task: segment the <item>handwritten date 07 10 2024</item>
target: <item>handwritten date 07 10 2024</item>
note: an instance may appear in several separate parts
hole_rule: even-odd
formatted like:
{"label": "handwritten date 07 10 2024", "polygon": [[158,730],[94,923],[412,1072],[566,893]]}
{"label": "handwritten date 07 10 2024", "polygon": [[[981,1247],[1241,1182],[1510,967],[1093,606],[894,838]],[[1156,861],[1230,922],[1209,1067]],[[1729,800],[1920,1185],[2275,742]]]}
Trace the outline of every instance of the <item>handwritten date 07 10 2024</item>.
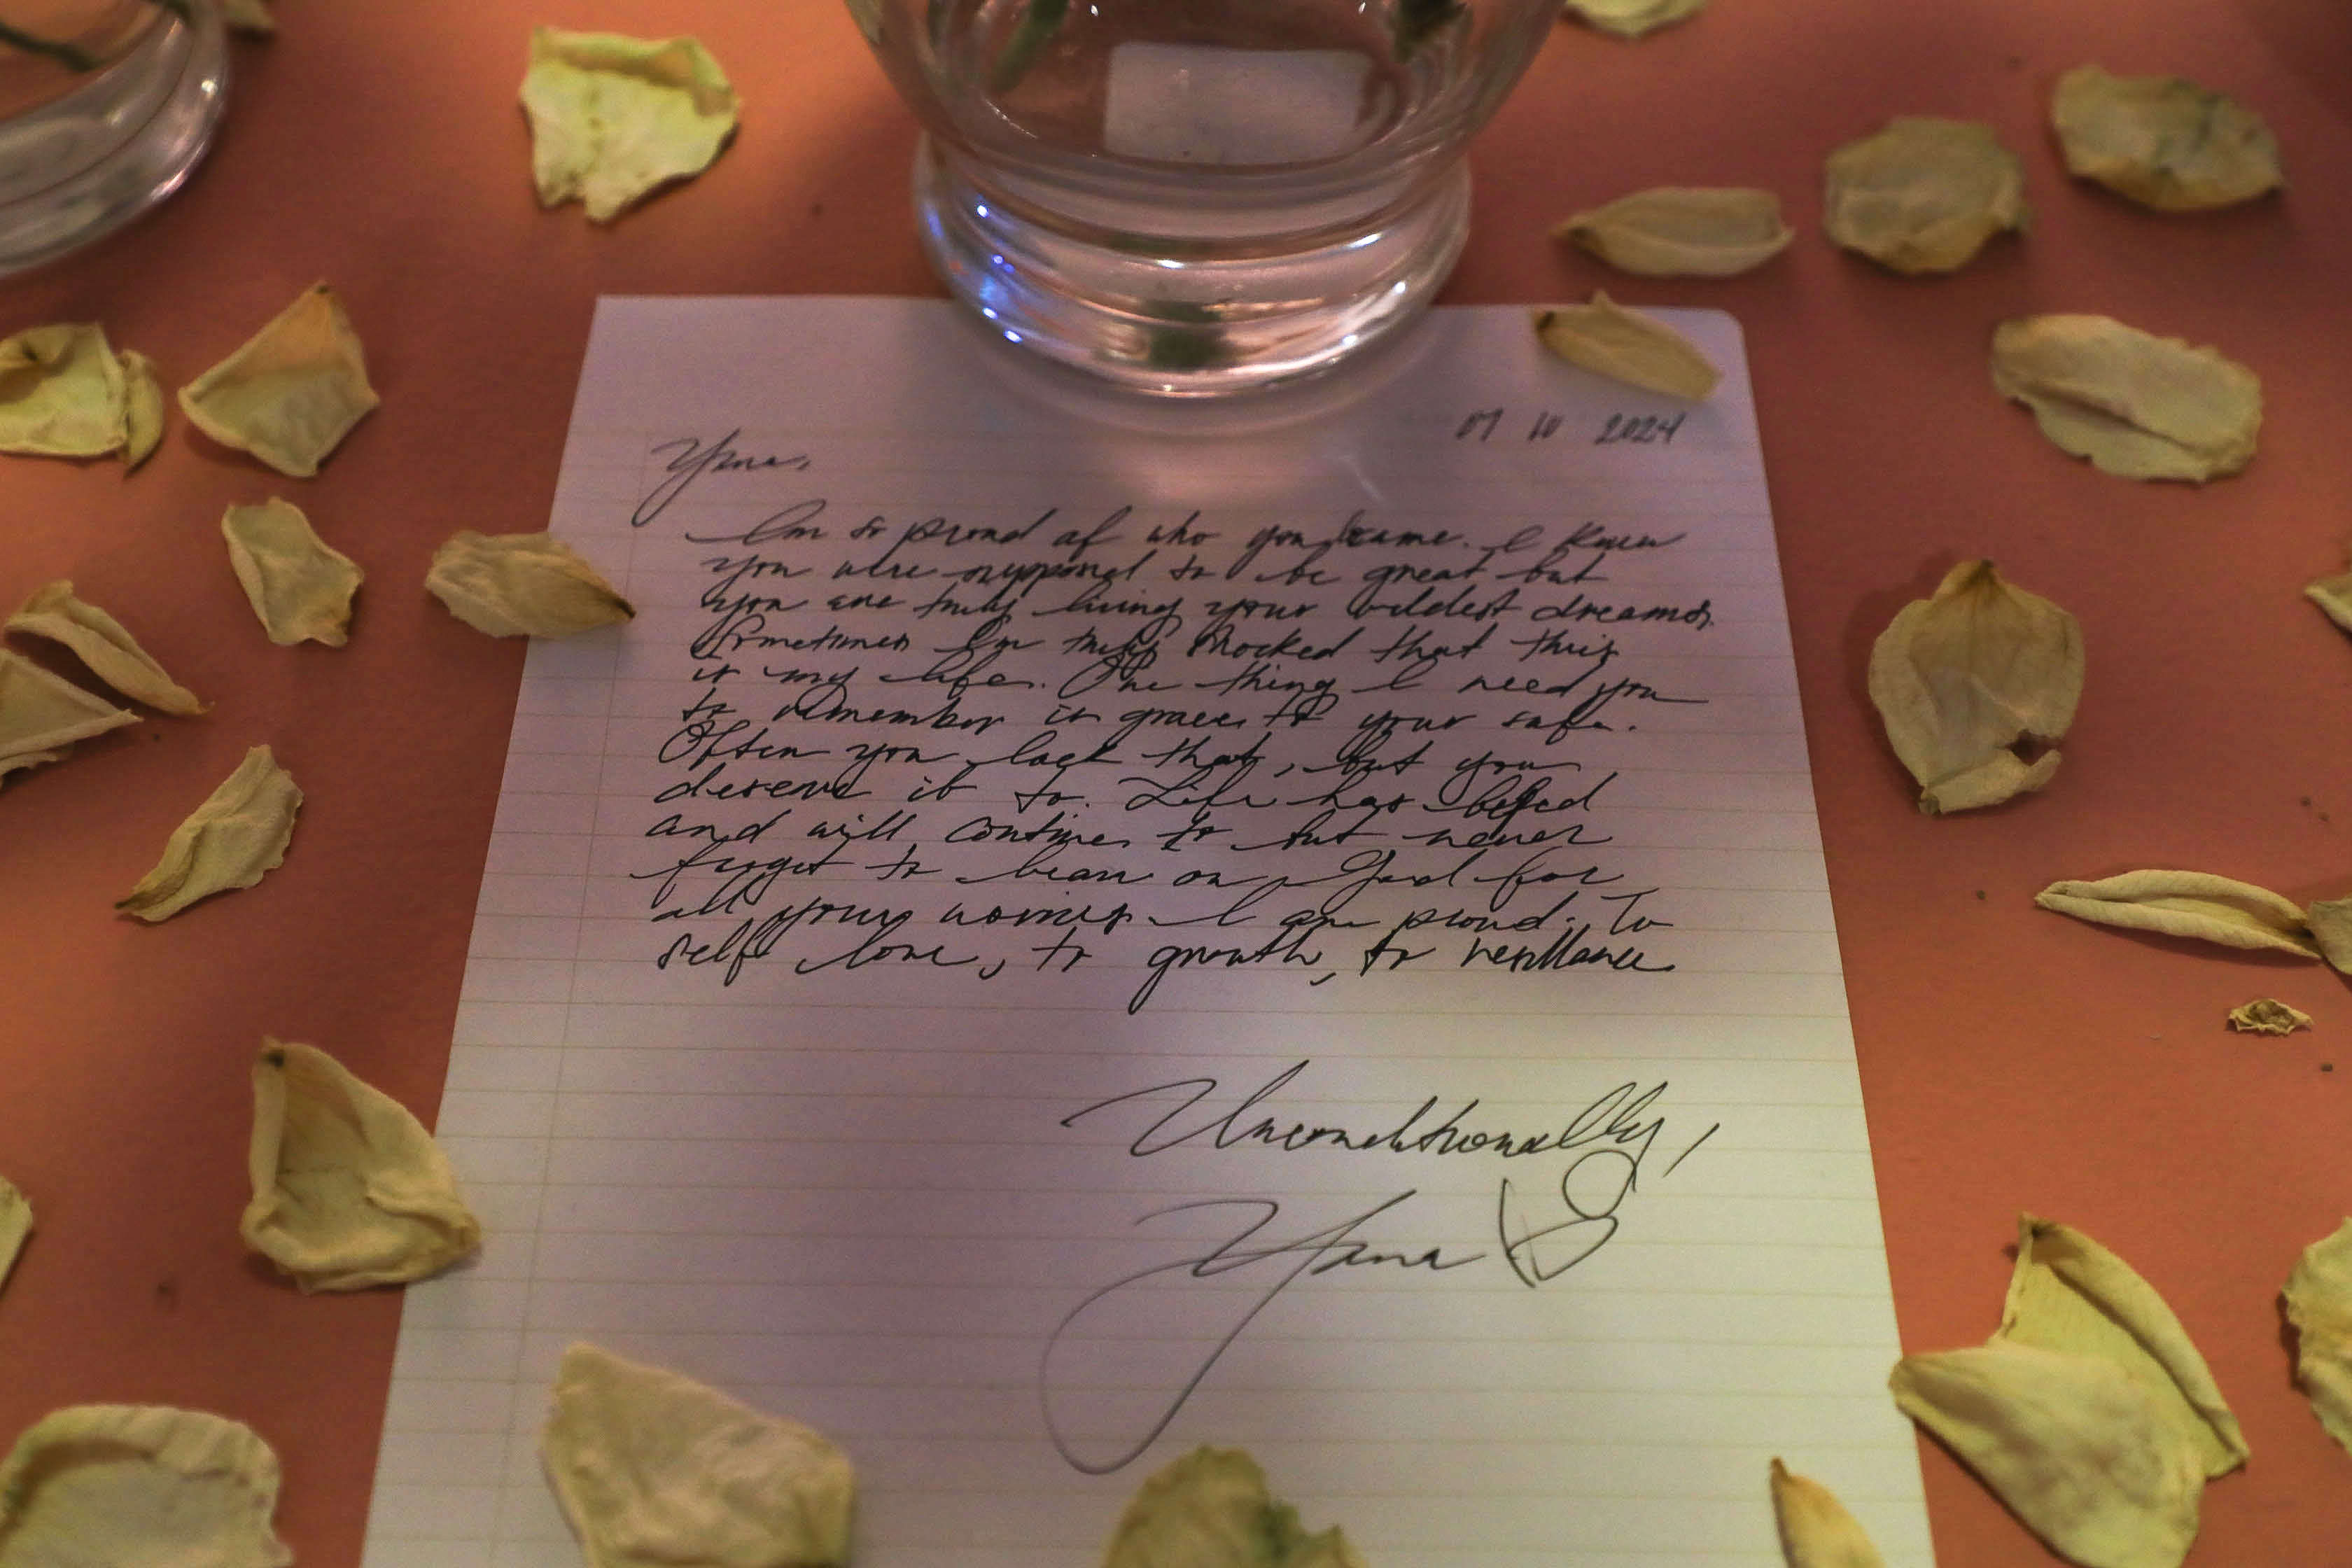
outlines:
{"label": "handwritten date 07 10 2024", "polygon": [[[1228,1110],[1202,1109],[1219,1089],[1219,1079],[1202,1077],[1156,1084],[1098,1100],[1061,1120],[1066,1130],[1102,1112],[1177,1098],[1124,1146],[1129,1156],[1144,1159],[1181,1148],[1297,1154],[1310,1151],[1430,1157],[1482,1155],[1503,1160],[1566,1157],[1556,1185],[1498,1180],[1492,1248],[1390,1244],[1366,1234],[1423,1197],[1418,1187],[1381,1195],[1335,1221],[1294,1233],[1282,1217],[1297,1201],[1259,1195],[1208,1197],[1152,1208],[1137,1218],[1139,1226],[1184,1216],[1211,1216],[1210,1239],[1183,1241],[1181,1255],[1139,1268],[1089,1292],[1062,1317],[1047,1338],[1039,1362],[1039,1394],[1046,1430],[1065,1461],[1086,1474],[1108,1474],[1133,1461],[1159,1438],[1241,1335],[1283,1293],[1301,1279],[1369,1269],[1444,1274],[1499,1259],[1519,1284],[1532,1289],[1552,1283],[1601,1250],[1620,1230],[1622,1207],[1658,1148],[1666,1118],[1654,1109],[1670,1085],[1624,1082],[1598,1096],[1557,1128],[1524,1134],[1464,1125],[1482,1102],[1474,1097],[1433,1123],[1441,1099],[1433,1095],[1395,1125],[1364,1130],[1261,1110],[1313,1065],[1303,1059],[1278,1072]],[[1197,1296],[1207,1352],[1179,1365],[1120,1421],[1076,1429],[1067,1415],[1078,1391],[1069,1371],[1077,1345],[1092,1335],[1117,1332],[1117,1315],[1144,1286]],[[1667,1177],[1721,1126],[1713,1122],[1668,1157],[1655,1176]]]}

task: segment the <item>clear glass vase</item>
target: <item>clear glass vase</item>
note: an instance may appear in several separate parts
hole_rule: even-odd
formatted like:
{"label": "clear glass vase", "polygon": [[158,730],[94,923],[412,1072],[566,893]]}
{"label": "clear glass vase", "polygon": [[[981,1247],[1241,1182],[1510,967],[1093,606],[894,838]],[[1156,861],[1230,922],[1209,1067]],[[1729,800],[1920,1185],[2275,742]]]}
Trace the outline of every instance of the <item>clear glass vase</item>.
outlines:
{"label": "clear glass vase", "polygon": [[214,0],[0,0],[0,275],[54,260],[147,211],[181,184],[210,142],[222,106],[227,79],[223,26]]}
{"label": "clear glass vase", "polygon": [[1460,254],[1470,200],[1464,147],[1519,78],[1558,16],[1557,0],[849,0],[878,58],[925,128],[913,179],[921,240],[948,287],[1013,342],[1133,387],[1183,395],[1241,390],[1312,374],[1395,331],[1425,306]]}

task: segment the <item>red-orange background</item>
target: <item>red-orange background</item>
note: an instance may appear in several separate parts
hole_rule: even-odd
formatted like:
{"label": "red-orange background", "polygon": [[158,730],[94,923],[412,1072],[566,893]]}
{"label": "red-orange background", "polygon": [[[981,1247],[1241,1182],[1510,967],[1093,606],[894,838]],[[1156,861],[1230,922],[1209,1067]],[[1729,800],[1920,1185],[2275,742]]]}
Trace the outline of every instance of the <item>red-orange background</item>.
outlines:
{"label": "red-orange background", "polygon": [[[2254,1461],[2207,1492],[2201,1563],[2338,1564],[2352,1536],[2352,1468],[2292,1388],[2275,1296],[2298,1251],[2352,1211],[2352,990],[2329,970],[2082,927],[2032,909],[2048,880],[2175,864],[2243,878],[2303,900],[2352,892],[2352,649],[2297,591],[2344,566],[2352,524],[2352,19],[2337,0],[1719,0],[1696,21],[1630,45],[1564,25],[1474,153],[1477,216],[1450,302],[1552,302],[1604,285],[1624,301],[1721,305],[1748,333],[1905,1345],[1973,1343],[1994,1326],[2019,1209],[2066,1218],[2118,1250],[2171,1300],[2244,1420]],[[129,624],[215,710],[119,731],[0,791],[0,1170],[34,1198],[40,1226],[0,1300],[0,1439],[58,1405],[110,1399],[198,1405],[253,1422],[284,1458],[283,1532],[309,1565],[356,1563],[399,1305],[394,1293],[304,1300],[239,1249],[250,1056],[263,1033],[317,1042],[412,1106],[436,1103],[522,652],[454,623],[418,587],[432,547],[451,531],[544,527],[593,300],[599,292],[932,294],[904,195],[914,130],[831,0],[410,0],[397,6],[279,0],[280,37],[236,45],[231,109],[210,162],[156,215],[66,264],[0,283],[0,329],[94,319],[180,384],[320,278],[345,297],[385,402],[312,482],[285,481],[178,423],[147,469],[0,458],[0,607],[61,575]],[[2055,786],[2044,796],[1951,821],[1920,817],[1863,696],[1866,648],[1895,608],[1974,554],[2077,614],[2090,651],[2088,689]],[[2244,474],[2203,489],[2121,482],[2062,457],[1988,386],[1983,347],[1999,319],[2088,310],[2223,349],[2264,379],[2263,450]],[[531,203],[516,88],[531,23],[704,37],[743,94],[742,133],[708,174],[604,230]],[[2286,147],[2291,191],[2231,214],[2159,217],[2066,180],[2042,128],[2051,82],[2084,62],[2191,75],[2256,105]],[[1904,280],[1818,238],[1820,160],[1830,148],[1904,112],[1987,120],[2026,159],[2034,226],[1948,279]],[[1546,238],[1558,217],[1641,185],[1762,184],[1780,193],[1800,241],[1756,275],[1715,284],[1621,279]],[[292,855],[264,884],[149,930],[110,913],[180,817],[265,740],[310,792]],[[265,643],[227,570],[215,523],[225,503],[287,493],[371,574],[348,648]],[[2045,1561],[2041,1549],[1937,1449],[1925,1458],[1939,1562],[1955,1568]],[[2226,1033],[2225,1010],[2265,993],[2311,1012],[2318,1028],[2280,1042]]]}

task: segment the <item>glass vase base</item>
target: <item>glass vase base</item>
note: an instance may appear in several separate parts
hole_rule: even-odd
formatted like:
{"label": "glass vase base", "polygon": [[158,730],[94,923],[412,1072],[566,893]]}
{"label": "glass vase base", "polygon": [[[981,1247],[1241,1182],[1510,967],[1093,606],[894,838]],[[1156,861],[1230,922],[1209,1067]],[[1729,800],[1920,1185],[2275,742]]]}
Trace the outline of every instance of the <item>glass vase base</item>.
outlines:
{"label": "glass vase base", "polygon": [[1426,308],[1460,256],[1467,226],[1470,178],[1458,163],[1418,197],[1360,232],[1321,237],[1301,249],[1192,239],[1181,244],[1033,219],[971,177],[959,158],[927,137],[915,155],[914,193],[919,234],[930,262],[949,289],[1009,342],[1129,388],[1177,397],[1212,396],[1318,377],[1412,322]]}
{"label": "glass vase base", "polygon": [[226,53],[222,25],[215,8],[200,5],[152,29],[129,53],[64,96],[0,121],[0,276],[19,272],[57,260],[120,227],[154,206],[179,187],[206,152],[218,121],[226,86]]}

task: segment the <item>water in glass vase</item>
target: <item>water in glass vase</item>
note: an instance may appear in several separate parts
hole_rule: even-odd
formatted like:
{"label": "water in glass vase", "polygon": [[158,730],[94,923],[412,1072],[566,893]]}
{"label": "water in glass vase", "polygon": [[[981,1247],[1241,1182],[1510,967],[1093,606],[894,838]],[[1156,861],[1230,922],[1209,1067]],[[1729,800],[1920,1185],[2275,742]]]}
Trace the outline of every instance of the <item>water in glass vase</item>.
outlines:
{"label": "water in glass vase", "polygon": [[917,198],[926,245],[949,284],[1014,340],[1128,384],[1173,393],[1223,391],[1307,374],[1408,321],[1444,278],[1461,247],[1468,202],[1460,146],[1514,82],[1552,16],[1543,0],[942,0],[893,13],[922,29],[916,47],[880,50],[931,132],[917,162]]}
{"label": "water in glass vase", "polygon": [[188,0],[181,6],[152,0],[0,0],[0,275],[55,258],[126,222],[178,187],[208,143],[221,107],[226,72],[222,28],[213,0]]}

